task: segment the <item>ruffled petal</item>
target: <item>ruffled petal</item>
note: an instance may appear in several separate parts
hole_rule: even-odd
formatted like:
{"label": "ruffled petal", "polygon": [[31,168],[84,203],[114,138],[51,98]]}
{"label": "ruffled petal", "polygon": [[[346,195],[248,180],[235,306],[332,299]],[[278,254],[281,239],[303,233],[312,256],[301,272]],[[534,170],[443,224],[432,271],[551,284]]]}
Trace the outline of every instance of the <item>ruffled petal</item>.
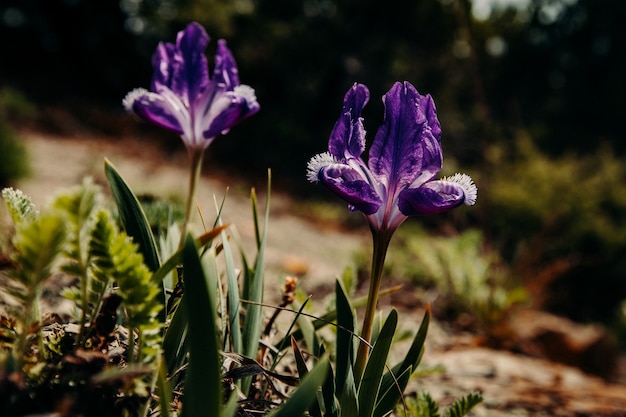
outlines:
{"label": "ruffled petal", "polygon": [[355,83],[346,94],[344,98],[344,102],[341,115],[334,127],[329,138],[329,150],[332,155],[340,160],[345,160],[351,158],[359,158],[365,149],[365,136],[366,134],[361,116],[362,109],[367,103],[369,99],[369,91],[365,85]]}
{"label": "ruffled petal", "polygon": [[157,47],[152,57],[152,63],[154,70],[152,81],[152,90],[156,92],[160,92],[162,87],[171,88],[173,72],[173,66],[175,61],[176,47],[171,43],[166,43],[160,42]]}
{"label": "ruffled petal", "polygon": [[204,53],[209,41],[209,37],[204,28],[196,22],[192,22],[184,30],[178,33],[176,44],[176,53],[172,65],[172,81],[170,87],[177,95],[186,98],[187,102],[191,108],[197,100],[199,95],[203,93],[208,88],[209,82],[208,62]]}
{"label": "ruffled petal", "polygon": [[228,91],[231,91],[240,84],[237,65],[233,55],[224,39],[219,39],[217,50],[215,57],[215,68],[213,72],[212,79],[213,83],[222,84],[224,89]]}
{"label": "ruffled petal", "polygon": [[451,181],[439,180],[441,181],[431,181],[417,188],[409,188],[404,190],[399,194],[398,207],[401,212],[407,216],[422,216],[444,212],[461,205],[466,201],[466,197],[465,188],[459,184]]}
{"label": "ruffled petal", "polygon": [[344,200],[351,206],[351,209],[360,211],[367,215],[373,214],[380,208],[382,201],[374,189],[369,183],[362,179],[358,172],[352,168],[344,164],[332,164],[321,168],[318,175],[319,181]]}
{"label": "ruffled petal", "polygon": [[123,102],[126,109],[133,112],[143,119],[161,127],[175,132],[181,135],[185,135],[186,115],[187,114],[181,103],[176,103],[176,97],[173,93],[169,95],[169,100],[164,96],[159,94],[150,92],[144,89],[135,89],[127,94]]}
{"label": "ruffled petal", "polygon": [[234,91],[226,93],[221,95],[212,102],[206,120],[210,121],[208,127],[203,131],[202,136],[206,139],[212,139],[221,134],[225,134],[235,125],[246,118],[259,111],[260,107],[256,99],[254,91],[251,87],[245,85],[241,85],[236,87]]}
{"label": "ruffled petal", "polygon": [[441,131],[434,108],[434,104],[430,96],[421,96],[413,86],[407,82],[401,83],[397,82],[383,98],[385,109],[385,116],[383,125],[379,128],[369,153],[369,166],[372,172],[379,177],[380,182],[386,183],[391,193],[395,193],[399,190],[412,184],[419,178],[422,183],[429,180],[441,169],[443,160],[442,152],[438,138],[434,135],[433,127],[439,135]]}

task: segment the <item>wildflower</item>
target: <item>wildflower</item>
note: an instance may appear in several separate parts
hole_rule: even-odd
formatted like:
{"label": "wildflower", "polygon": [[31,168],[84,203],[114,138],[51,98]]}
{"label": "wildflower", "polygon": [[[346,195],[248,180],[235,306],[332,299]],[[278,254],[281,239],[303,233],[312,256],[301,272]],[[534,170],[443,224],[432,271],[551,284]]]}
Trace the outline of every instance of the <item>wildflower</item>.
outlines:
{"label": "wildflower", "polygon": [[249,86],[240,84],[235,61],[223,38],[218,41],[214,70],[210,78],[206,56],[204,54],[210,38],[202,26],[194,22],[178,33],[176,44],[160,42],[152,58],[154,73],[150,91],[143,88],[138,88],[128,93],[123,101],[124,107],[149,122],[179,134],[188,149],[206,149],[217,135],[227,133],[231,127],[259,110],[254,90]]}
{"label": "wildflower", "polygon": [[361,112],[369,99],[369,92],[366,86],[357,83],[346,93],[341,116],[333,128],[329,141],[329,152],[314,156],[308,163],[308,179],[312,182],[320,182],[348,203],[351,210],[363,212],[374,230],[391,233],[409,216],[421,216],[443,212],[463,204],[474,205],[477,195],[477,188],[471,178],[465,174],[458,174],[435,181],[434,176],[441,170],[443,159],[440,141],[441,129],[431,95],[421,96],[409,82],[397,83],[382,97],[385,107],[385,118],[376,135],[370,150],[368,164],[360,157],[365,149],[365,132]]}
{"label": "wildflower", "polygon": [[315,156],[308,162],[307,177],[311,182],[320,182],[348,203],[351,210],[363,212],[369,223],[373,239],[372,263],[370,284],[354,371],[355,380],[358,385],[366,366],[385,259],[390,241],[395,230],[410,216],[420,216],[443,212],[463,204],[474,205],[477,195],[477,188],[471,178],[465,174],[458,174],[439,180],[433,178],[442,169],[443,157],[440,143],[441,129],[431,95],[421,96],[409,82],[397,83],[383,97],[385,116],[370,149],[368,163],[364,162],[361,156],[365,149],[365,131],[361,114],[363,108],[369,100],[369,91],[364,85],[356,84],[345,94],[342,112],[331,133],[329,140],[329,151]]}

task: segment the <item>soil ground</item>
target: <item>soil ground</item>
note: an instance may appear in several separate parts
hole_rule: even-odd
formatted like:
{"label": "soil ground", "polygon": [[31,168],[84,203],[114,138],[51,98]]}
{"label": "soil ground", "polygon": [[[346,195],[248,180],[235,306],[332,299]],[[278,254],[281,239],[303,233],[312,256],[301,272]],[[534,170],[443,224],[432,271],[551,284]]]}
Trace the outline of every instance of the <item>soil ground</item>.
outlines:
{"label": "soil ground", "polygon": [[[481,391],[486,399],[471,415],[477,416],[626,416],[626,381],[608,382],[598,377],[588,375],[576,368],[542,359],[484,347],[474,335],[456,334],[448,330],[445,324],[434,322],[430,330],[427,349],[422,364],[442,370],[415,378],[411,387],[415,390],[428,390],[442,405],[470,391]],[[92,176],[106,189],[103,173],[103,160],[108,157],[137,194],[146,193],[183,199],[187,184],[186,153],[167,153],[145,141],[117,140],[96,137],[78,138],[57,137],[41,133],[21,132],[31,156],[32,175],[14,185],[32,197],[36,205],[44,205],[56,191],[79,184],[84,176]],[[267,253],[266,292],[268,299],[280,296],[281,281],[286,274],[301,274],[300,286],[313,297],[314,302],[322,303],[334,283],[335,278],[352,258],[354,252],[367,248],[369,235],[365,230],[347,231],[319,226],[292,213],[293,204],[287,196],[273,191]],[[204,174],[199,189],[199,205],[207,222],[211,222],[215,215],[214,196],[219,202],[229,188],[223,220],[236,228],[247,251],[253,256],[254,239],[249,192],[238,178],[215,178]],[[423,309],[403,297],[400,316],[400,322],[413,323],[421,319]],[[257,191],[261,207],[265,201],[265,189]],[[196,217],[196,228],[201,225]]]}

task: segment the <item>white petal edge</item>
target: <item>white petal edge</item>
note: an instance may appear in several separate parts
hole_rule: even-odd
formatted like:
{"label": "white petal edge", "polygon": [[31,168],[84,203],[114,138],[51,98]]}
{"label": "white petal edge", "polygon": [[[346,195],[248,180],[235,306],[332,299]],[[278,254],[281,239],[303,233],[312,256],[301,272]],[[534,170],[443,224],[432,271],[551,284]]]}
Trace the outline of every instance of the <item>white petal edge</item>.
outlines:
{"label": "white petal edge", "polygon": [[134,103],[139,96],[142,96],[149,92],[144,88],[136,88],[131,91],[127,93],[122,102],[122,103],[124,107],[127,111],[131,112]]}
{"label": "white petal edge", "polygon": [[236,86],[233,90],[236,95],[244,98],[249,107],[253,107],[257,103],[257,99],[255,94],[255,90],[251,87],[242,83],[241,85]]}
{"label": "white petal edge", "polygon": [[329,152],[325,152],[317,155],[311,158],[307,164],[307,178],[309,182],[314,183],[320,182],[318,176],[321,169],[327,166],[338,163],[337,159],[332,156]]}
{"label": "white petal edge", "polygon": [[474,182],[470,176],[466,174],[457,173],[449,177],[442,178],[443,181],[451,182],[456,184],[462,188],[465,196],[464,205],[471,206],[475,204],[477,197],[478,189]]}

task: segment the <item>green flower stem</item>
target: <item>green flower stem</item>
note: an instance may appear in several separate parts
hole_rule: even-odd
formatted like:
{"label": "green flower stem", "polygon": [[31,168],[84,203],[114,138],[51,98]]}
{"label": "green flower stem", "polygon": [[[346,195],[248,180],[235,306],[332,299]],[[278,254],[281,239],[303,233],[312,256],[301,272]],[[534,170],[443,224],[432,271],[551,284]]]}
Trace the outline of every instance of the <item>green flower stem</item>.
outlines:
{"label": "green flower stem", "polygon": [[181,230],[179,250],[182,250],[185,241],[185,237],[188,229],[192,211],[193,210],[197,187],[202,169],[202,163],[204,152],[204,148],[188,148],[189,158],[190,156],[191,167],[189,185],[188,193],[185,208],[185,215]]}
{"label": "green flower stem", "polygon": [[386,255],[393,232],[385,231],[380,231],[372,229],[373,243],[373,250],[370,283],[361,335],[361,339],[358,350],[354,369],[355,381],[359,384],[365,369],[370,349],[370,344],[374,319],[376,313],[383,271]]}

